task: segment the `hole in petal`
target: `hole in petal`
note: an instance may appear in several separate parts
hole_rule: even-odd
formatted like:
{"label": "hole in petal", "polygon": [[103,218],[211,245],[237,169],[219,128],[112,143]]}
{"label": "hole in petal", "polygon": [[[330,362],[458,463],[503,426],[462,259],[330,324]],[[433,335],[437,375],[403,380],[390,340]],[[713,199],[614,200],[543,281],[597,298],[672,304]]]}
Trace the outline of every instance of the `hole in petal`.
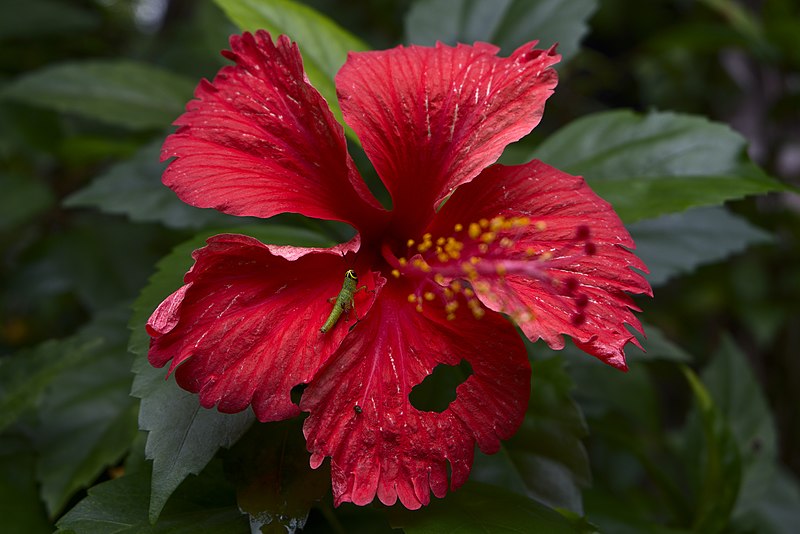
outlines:
{"label": "hole in petal", "polygon": [[440,364],[419,384],[413,388],[409,396],[412,405],[416,410],[442,413],[456,397],[456,388],[472,375],[472,368],[466,360],[461,360],[460,364],[452,366],[444,364]]}
{"label": "hole in petal", "polygon": [[304,382],[296,385],[291,389],[290,394],[291,402],[299,406],[302,395],[307,386]]}

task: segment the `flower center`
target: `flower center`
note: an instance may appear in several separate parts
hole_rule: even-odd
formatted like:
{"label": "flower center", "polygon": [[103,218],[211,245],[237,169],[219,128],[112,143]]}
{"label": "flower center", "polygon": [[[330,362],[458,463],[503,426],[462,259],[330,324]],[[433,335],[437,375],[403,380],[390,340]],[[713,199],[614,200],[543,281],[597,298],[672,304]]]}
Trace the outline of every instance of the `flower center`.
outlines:
{"label": "flower center", "polygon": [[517,292],[508,288],[509,279],[528,284],[535,283],[543,290],[564,296],[571,300],[575,309],[572,320],[577,326],[585,320],[583,310],[588,303],[588,296],[580,290],[580,283],[568,267],[583,258],[596,254],[596,245],[591,241],[589,226],[581,225],[573,229],[544,232],[549,229],[544,221],[533,221],[527,217],[507,217],[499,216],[465,224],[455,224],[450,235],[436,237],[427,232],[418,240],[408,239],[405,254],[395,255],[387,245],[383,246],[382,255],[392,267],[391,276],[409,279],[415,289],[408,296],[408,301],[421,311],[426,303],[439,299],[443,302],[447,319],[453,320],[460,305],[465,304],[474,317],[479,318],[485,314],[485,307],[476,297],[476,291],[484,301],[496,302],[499,308],[518,322],[530,321],[534,316],[533,311],[518,298],[514,296]]}

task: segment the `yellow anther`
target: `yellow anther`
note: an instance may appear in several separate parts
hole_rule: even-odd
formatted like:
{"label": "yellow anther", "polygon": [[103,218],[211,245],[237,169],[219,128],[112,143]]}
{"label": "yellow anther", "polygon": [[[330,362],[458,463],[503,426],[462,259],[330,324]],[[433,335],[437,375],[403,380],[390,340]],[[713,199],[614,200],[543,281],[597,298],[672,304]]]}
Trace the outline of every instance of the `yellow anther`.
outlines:
{"label": "yellow anther", "polygon": [[392,276],[396,278],[399,278],[400,276],[400,271],[396,269],[393,269],[391,272]]}
{"label": "yellow anther", "polygon": [[425,233],[423,236],[423,241],[430,242],[432,239],[432,235],[429,233]]}
{"label": "yellow anther", "polygon": [[496,233],[494,232],[486,232],[481,235],[480,239],[485,243],[489,243],[493,242],[496,238]]}
{"label": "yellow anther", "polygon": [[411,247],[414,246],[415,242],[414,239],[408,239],[407,243],[407,247]]}
{"label": "yellow anther", "polygon": [[458,224],[455,224],[454,229],[455,232],[459,232],[463,230],[464,226],[460,223],[456,223]]}
{"label": "yellow anther", "polygon": [[448,288],[446,288],[443,290],[444,296],[445,294],[446,299],[450,299],[454,298],[454,294],[452,290]]}
{"label": "yellow anther", "polygon": [[443,263],[448,262],[451,258],[451,256],[443,252],[441,252],[437,254],[437,258],[439,261]]}
{"label": "yellow anther", "polygon": [[484,218],[483,218],[478,221],[478,223],[482,229],[483,228],[484,229],[488,228],[489,224],[489,223],[488,219]]}
{"label": "yellow anther", "polygon": [[491,219],[490,224],[490,228],[493,232],[497,232],[503,228],[505,221],[504,217],[498,216]]}
{"label": "yellow anther", "polygon": [[436,240],[436,244],[439,246],[441,246],[445,244],[446,240],[444,237],[440,237]]}
{"label": "yellow anther", "polygon": [[532,247],[527,247],[525,251],[525,255],[529,257],[534,256],[536,253],[535,249]]}
{"label": "yellow anther", "polygon": [[423,310],[423,308],[421,304],[417,304],[415,308],[417,312],[422,312]]}
{"label": "yellow anther", "polygon": [[446,315],[446,320],[451,321],[455,319],[455,314],[450,313]]}
{"label": "yellow anther", "polygon": [[481,233],[481,229],[479,225],[476,223],[471,223],[469,226],[468,231],[468,235],[473,239],[478,239]]}
{"label": "yellow anther", "polygon": [[540,231],[542,231],[546,229],[547,228],[547,224],[543,221],[537,221],[535,224],[535,228]]}
{"label": "yellow anther", "polygon": [[553,253],[550,251],[546,251],[541,254],[540,253],[539,259],[544,261],[549,260],[553,257]]}
{"label": "yellow anther", "polygon": [[499,276],[505,276],[507,272],[507,270],[506,266],[502,263],[498,263],[496,267],[496,271]]}
{"label": "yellow anther", "polygon": [[451,281],[450,287],[453,291],[457,293],[461,291],[462,290],[462,286],[460,282],[456,280],[452,282]]}
{"label": "yellow anther", "polygon": [[446,304],[445,307],[446,312],[451,313],[458,309],[459,305],[460,304],[456,301],[451,301]]}
{"label": "yellow anther", "polygon": [[471,310],[473,315],[476,319],[480,319],[485,315],[485,311],[484,309],[479,307],[476,307]]}
{"label": "yellow anther", "polygon": [[445,277],[440,273],[435,273],[434,276],[434,280],[437,284],[442,285],[445,283]]}
{"label": "yellow anther", "polygon": [[407,264],[407,259],[402,257],[398,259],[399,264],[402,266],[406,266]]}
{"label": "yellow anther", "polygon": [[477,265],[481,260],[481,258],[476,256],[474,256],[469,259],[470,264],[475,265]]}
{"label": "yellow anther", "polygon": [[514,218],[514,226],[519,227],[524,227],[530,225],[530,218],[526,216],[521,216],[523,217],[518,217]]}
{"label": "yellow anther", "polygon": [[429,291],[424,293],[424,298],[426,301],[430,301],[434,300],[435,296],[436,295],[432,292]]}
{"label": "yellow anther", "polygon": [[488,244],[484,243],[480,243],[478,247],[479,251],[484,254],[488,252],[489,248]]}
{"label": "yellow anther", "polygon": [[417,296],[414,294],[409,294],[407,298],[407,299],[409,303],[413,303],[417,301]]}
{"label": "yellow anther", "polygon": [[505,237],[500,240],[500,246],[505,248],[509,248],[513,245],[513,241],[510,239],[506,237]]}
{"label": "yellow anther", "polygon": [[465,288],[463,292],[463,293],[467,298],[471,298],[474,297],[475,293],[474,292],[471,288]]}

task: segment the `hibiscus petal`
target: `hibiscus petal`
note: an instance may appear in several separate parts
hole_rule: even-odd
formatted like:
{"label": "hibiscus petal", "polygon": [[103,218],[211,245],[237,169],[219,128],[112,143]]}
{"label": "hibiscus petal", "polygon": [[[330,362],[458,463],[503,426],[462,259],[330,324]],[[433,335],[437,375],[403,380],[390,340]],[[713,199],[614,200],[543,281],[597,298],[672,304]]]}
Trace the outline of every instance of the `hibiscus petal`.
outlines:
{"label": "hibiscus petal", "polygon": [[[333,329],[323,335],[319,330],[334,305],[327,301],[339,293],[347,266],[341,255],[358,248],[356,241],[331,249],[304,249],[266,245],[250,237],[228,234],[209,238],[207,246],[194,252],[195,263],[185,278],[185,285],[166,299],[151,316],[146,327],[152,338],[148,357],[151,364],[160,368],[172,359],[169,371],[175,373],[178,384],[189,391],[198,393],[203,407],[217,406],[221,412],[235,413],[251,405],[260,421],[280,420],[299,414],[298,406],[291,401],[290,394],[294,386],[309,382],[318,369],[336,349],[352,324],[370,308],[374,293],[360,290],[355,297],[355,312],[343,317]],[[372,273],[365,271],[360,282],[371,289],[375,287]]]}
{"label": "hibiscus petal", "polygon": [[[533,341],[542,338],[554,349],[564,348],[563,334],[569,335],[581,349],[614,366],[625,369],[624,347],[628,342],[639,344],[626,327],[626,323],[641,332],[641,325],[632,312],[637,309],[626,292],[652,294],[648,282],[631,267],[647,272],[645,266],[630,250],[636,245],[610,205],[595,194],[582,179],[562,172],[539,161],[533,161],[528,164],[510,167],[497,165],[488,168],[475,180],[458,188],[439,212],[430,231],[435,235],[446,235],[458,223],[466,225],[473,221],[488,220],[498,216],[527,218],[531,222],[523,227],[516,227],[494,261],[494,276],[478,275],[473,284],[481,301],[491,309],[514,315],[525,334]],[[509,269],[509,273],[502,277],[496,273]],[[520,308],[530,313],[519,314]]]}
{"label": "hibiscus petal", "polygon": [[440,43],[434,48],[413,46],[381,51],[351,53],[335,80],[345,120],[357,133],[366,152],[392,196],[397,227],[410,234],[426,225],[439,202],[459,184],[469,181],[497,159],[507,145],[529,133],[540,121],[545,103],[557,82],[557,73],[549,67],[561,58],[553,49],[545,50],[533,49],[534,43],[524,45],[507,58],[497,57],[498,48],[485,43],[452,47]]}
{"label": "hibiscus petal", "polygon": [[[446,494],[448,462],[452,473],[450,487],[455,489],[467,480],[472,463],[475,443],[487,454],[499,450],[499,440],[509,438],[520,425],[527,406],[530,382],[530,368],[522,341],[511,324],[499,314],[491,313],[477,321],[467,312],[451,322],[447,320],[440,304],[429,302],[420,314],[407,301],[408,288],[397,281],[386,285],[367,316],[345,339],[337,352],[320,371],[303,394],[300,409],[311,412],[304,426],[312,467],[318,467],[326,456],[330,457],[335,505],[348,501],[361,505],[371,502],[376,495],[386,505],[393,505],[398,498],[406,508],[415,509],[429,502],[431,490],[438,498]],[[456,389],[456,399],[441,413],[417,410],[409,401],[409,394],[438,364],[457,365],[463,358],[472,366],[473,374]]]}
{"label": "hibiscus petal", "polygon": [[233,35],[230,40],[231,50],[222,53],[236,64],[223,67],[212,82],[202,80],[195,92],[195,99],[187,103],[187,111],[175,121],[178,130],[167,138],[162,149],[162,159],[175,157],[163,175],[163,181],[184,201],[197,207],[212,208],[234,215],[266,217],[285,212],[296,212],[312,217],[348,222],[361,229],[383,212],[366,187],[347,152],[343,129],[335,120],[324,99],[307,81],[297,46],[284,35],[274,44],[267,32],[260,31],[255,34]]}

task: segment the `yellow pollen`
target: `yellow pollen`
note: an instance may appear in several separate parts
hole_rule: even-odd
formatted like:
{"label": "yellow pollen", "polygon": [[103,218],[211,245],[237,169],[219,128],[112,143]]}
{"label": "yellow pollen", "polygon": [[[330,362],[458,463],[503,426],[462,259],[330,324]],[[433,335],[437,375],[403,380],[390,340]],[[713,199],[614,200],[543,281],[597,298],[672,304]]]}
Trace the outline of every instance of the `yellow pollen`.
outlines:
{"label": "yellow pollen", "polygon": [[527,247],[525,251],[525,255],[529,257],[533,256],[536,253],[534,248],[532,247]]}
{"label": "yellow pollen", "polygon": [[399,270],[395,269],[394,268],[391,272],[392,276],[396,278],[398,278],[400,277],[400,273]]}
{"label": "yellow pollen", "polygon": [[451,282],[450,287],[453,291],[457,293],[461,291],[462,290],[462,286],[460,282],[456,280],[456,281]]}
{"label": "yellow pollen", "polygon": [[481,258],[476,256],[474,256],[470,258],[469,261],[472,265],[477,265],[481,260]]}
{"label": "yellow pollen", "polygon": [[422,312],[423,310],[423,309],[422,305],[418,303],[415,308],[417,312]]}
{"label": "yellow pollen", "polygon": [[547,228],[547,224],[543,221],[537,221],[535,224],[535,228],[540,231],[542,231],[546,229]]}
{"label": "yellow pollen", "polygon": [[515,218],[513,222],[515,227],[524,227],[530,225],[530,218],[526,216],[521,216],[523,217],[519,217]]}
{"label": "yellow pollen", "polygon": [[503,237],[500,242],[500,246],[505,248],[509,248],[513,245],[513,241],[507,237]]}
{"label": "yellow pollen", "polygon": [[489,248],[488,244],[484,243],[480,243],[478,248],[480,252],[484,254],[488,252]]}
{"label": "yellow pollen", "polygon": [[489,224],[489,223],[488,219],[483,218],[478,221],[478,223],[482,229],[484,229],[488,228]]}
{"label": "yellow pollen", "polygon": [[494,233],[504,228],[505,220],[503,216],[499,216],[494,218],[490,222],[490,228]]}
{"label": "yellow pollen", "polygon": [[434,276],[434,280],[437,284],[442,285],[445,283],[445,279],[443,275],[440,273],[435,273]]}
{"label": "yellow pollen", "polygon": [[452,313],[448,313],[446,316],[446,320],[451,321],[455,319],[455,314]]}
{"label": "yellow pollen", "polygon": [[499,276],[504,276],[507,272],[506,266],[504,264],[500,263],[496,265],[496,271]]}
{"label": "yellow pollen", "polygon": [[445,288],[443,291],[444,294],[447,299],[451,299],[454,298],[454,294],[452,290],[448,288]]}
{"label": "yellow pollen", "polygon": [[417,301],[417,296],[414,294],[409,294],[407,298],[407,299],[409,303],[413,303]]}
{"label": "yellow pollen", "polygon": [[539,259],[544,261],[549,260],[553,257],[553,253],[549,251],[544,251],[539,257]]}
{"label": "yellow pollen", "polygon": [[463,230],[464,226],[460,223],[456,223],[458,224],[455,224],[454,229],[455,232],[459,232]]}
{"label": "yellow pollen", "polygon": [[474,297],[475,293],[474,292],[471,288],[465,288],[463,292],[463,293],[467,298],[471,298]]}
{"label": "yellow pollen", "polygon": [[451,313],[458,309],[459,305],[460,304],[456,301],[451,301],[446,304],[445,307],[446,312]]}
{"label": "yellow pollen", "polygon": [[412,239],[409,239],[407,242],[407,247],[412,247],[415,243],[416,242]]}
{"label": "yellow pollen", "polygon": [[436,240],[436,244],[439,246],[440,246],[444,245],[446,241],[444,237],[440,237]]}
{"label": "yellow pollen", "polygon": [[476,307],[471,310],[473,315],[476,319],[481,319],[485,314],[485,310],[482,308]]}
{"label": "yellow pollen", "polygon": [[407,264],[407,259],[405,258],[399,258],[398,261],[401,266],[406,266]]}
{"label": "yellow pollen", "polygon": [[429,291],[424,293],[424,299],[428,301],[430,301],[434,300],[435,296],[434,293]]}
{"label": "yellow pollen", "polygon": [[437,258],[440,262],[444,263],[449,261],[451,259],[450,255],[443,253],[445,252],[441,252],[437,254]]}
{"label": "yellow pollen", "polygon": [[494,232],[486,232],[482,234],[480,239],[485,243],[492,243],[496,238],[496,233]]}
{"label": "yellow pollen", "polygon": [[481,229],[479,225],[476,223],[470,223],[468,231],[468,235],[473,239],[478,239],[481,233]]}
{"label": "yellow pollen", "polygon": [[463,262],[462,265],[462,270],[467,276],[470,281],[475,281],[478,277],[478,273],[476,268],[471,263]]}

